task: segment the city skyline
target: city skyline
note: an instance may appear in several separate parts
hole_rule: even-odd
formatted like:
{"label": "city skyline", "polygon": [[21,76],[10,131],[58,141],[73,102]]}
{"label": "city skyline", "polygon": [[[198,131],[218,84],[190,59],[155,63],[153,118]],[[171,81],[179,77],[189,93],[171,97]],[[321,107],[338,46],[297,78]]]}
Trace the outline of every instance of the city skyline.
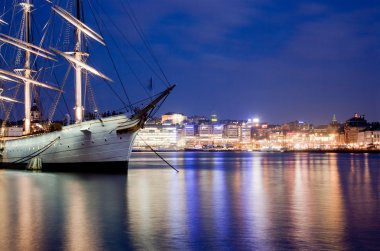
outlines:
{"label": "city skyline", "polygon": [[298,121],[310,124],[315,126],[324,125],[330,124],[333,120],[340,124],[344,124],[348,120],[356,116],[364,117],[370,123],[378,123],[378,120],[371,120],[367,118],[366,114],[362,114],[357,112],[351,113],[348,117],[344,118],[340,118],[335,113],[331,115],[329,119],[325,121],[321,121],[321,123],[314,123],[314,122],[296,118],[285,121],[277,122],[279,121],[269,121],[264,118],[268,117],[266,115],[260,116],[256,115],[244,118],[239,118],[235,116],[231,117],[220,117],[218,113],[208,114],[196,113],[198,114],[188,114],[181,112],[167,111],[163,111],[154,117],[158,119],[165,115],[170,114],[181,114],[187,117],[204,117],[211,122],[214,115],[218,121],[247,121],[251,120],[255,124],[254,120],[260,121],[257,123],[277,124],[281,124]]}
{"label": "city skyline", "polygon": [[138,151],[148,150],[152,147],[161,150],[165,150],[228,151],[338,151],[348,152],[365,151],[378,152],[380,141],[380,122],[369,123],[362,115],[356,113],[344,123],[339,123],[334,115],[330,123],[316,126],[306,122],[298,121],[293,121],[283,124],[273,124],[262,122],[257,118],[242,121],[234,120],[218,120],[216,115],[207,116],[188,116],[177,113],[167,113],[158,118],[151,120],[141,130],[134,144],[134,149]]}

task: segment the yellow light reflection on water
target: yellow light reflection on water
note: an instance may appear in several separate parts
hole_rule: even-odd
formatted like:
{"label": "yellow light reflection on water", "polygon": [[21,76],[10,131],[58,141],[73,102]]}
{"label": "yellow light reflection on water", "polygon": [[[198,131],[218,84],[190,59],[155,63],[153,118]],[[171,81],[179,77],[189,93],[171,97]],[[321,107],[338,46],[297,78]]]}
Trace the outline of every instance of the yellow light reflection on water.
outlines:
{"label": "yellow light reflection on water", "polygon": [[65,220],[65,224],[64,228],[65,232],[64,250],[102,250],[102,239],[99,233],[97,225],[91,221],[91,212],[94,210],[90,208],[91,194],[77,179],[72,181],[65,182],[64,189],[67,194],[66,199]]}
{"label": "yellow light reflection on water", "polygon": [[[296,168],[294,196],[293,203],[292,217],[294,221],[295,229],[294,234],[299,241],[316,246],[322,239],[326,248],[336,248],[336,245],[344,242],[345,217],[343,203],[343,198],[338,167],[336,154],[329,154],[327,158],[325,155],[319,156],[315,156],[316,159],[314,163],[318,163],[317,167],[312,167],[303,162],[303,158],[297,158],[296,163]],[[299,246],[302,249],[307,247]]]}
{"label": "yellow light reflection on water", "polygon": [[0,247],[5,250],[11,250],[12,245],[11,241],[12,239],[12,235],[10,229],[9,229],[11,225],[11,217],[9,208],[11,207],[9,204],[10,199],[9,198],[10,194],[6,192],[5,188],[9,186],[9,180],[4,176],[5,171],[4,170],[0,170]]}

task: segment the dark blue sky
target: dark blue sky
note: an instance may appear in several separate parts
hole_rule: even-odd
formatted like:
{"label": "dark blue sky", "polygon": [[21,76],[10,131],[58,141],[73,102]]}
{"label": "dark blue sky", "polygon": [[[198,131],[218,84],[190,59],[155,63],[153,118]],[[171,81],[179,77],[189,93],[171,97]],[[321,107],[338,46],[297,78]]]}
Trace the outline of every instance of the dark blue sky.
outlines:
{"label": "dark blue sky", "polygon": [[[369,121],[380,121],[380,70],[380,2],[367,0],[327,0],[323,1],[267,0],[194,0],[190,1],[178,0],[129,0],[143,30],[170,81],[177,83],[177,87],[159,112],[180,112],[190,115],[208,115],[215,113],[219,118],[244,119],[258,116],[263,120],[272,123],[280,123],[295,120],[302,120],[318,124],[329,123],[334,112],[341,123],[357,112],[366,115]],[[120,0],[91,0],[92,4],[98,11],[105,10],[100,14],[106,23],[109,15],[138,49],[141,45],[124,10],[120,6]],[[100,94],[107,89],[100,83],[94,87],[99,106],[107,109],[114,101]],[[131,73],[119,58],[116,63],[121,66],[123,77],[128,82],[127,89],[133,92],[136,88]],[[121,44],[125,58],[132,62],[136,59],[136,55],[128,51],[129,47]],[[99,69],[117,81],[116,74],[108,73],[107,66],[111,65],[105,58]],[[117,40],[123,40],[122,36],[109,24],[108,28]],[[86,13],[88,23],[97,30],[94,20]],[[115,47],[106,34],[104,35],[113,53]],[[150,73],[143,76],[141,82],[148,81]],[[94,46],[93,52],[100,47],[93,42],[89,43]],[[137,74],[144,75],[144,71],[136,68]],[[65,1],[61,0],[54,3],[64,6]],[[154,90],[163,89],[164,85],[158,85]],[[93,55],[92,61],[96,62],[97,56]]]}
{"label": "dark blue sky", "polygon": [[179,1],[175,0],[140,0],[131,2],[170,79],[178,83],[178,87],[162,108],[162,112],[175,111],[187,114],[206,114],[216,113],[222,118],[239,118],[243,119],[256,115],[269,122],[284,122],[292,120],[302,120],[318,123],[327,123],[335,112],[339,121],[344,121],[356,112],[365,114],[370,121],[380,120],[379,100],[380,96],[380,1],[350,0],[345,1],[329,0],[324,1],[238,0]]}

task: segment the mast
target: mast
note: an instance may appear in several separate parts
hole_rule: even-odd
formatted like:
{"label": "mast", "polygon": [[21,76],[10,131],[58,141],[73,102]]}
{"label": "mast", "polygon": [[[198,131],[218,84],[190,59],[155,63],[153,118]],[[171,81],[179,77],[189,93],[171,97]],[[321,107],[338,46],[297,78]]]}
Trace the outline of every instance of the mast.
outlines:
{"label": "mast", "polygon": [[83,41],[85,35],[95,40],[103,45],[105,45],[104,39],[87,25],[83,23],[82,0],[76,0],[76,15],[75,17],[70,13],[63,9],[57,5],[53,6],[52,8],[58,15],[64,19],[69,23],[75,27],[75,41],[76,39],[75,47],[73,52],[63,52],[56,49],[52,48],[52,51],[65,58],[66,60],[75,65],[75,108],[74,106],[75,123],[79,123],[83,121],[84,108],[82,105],[82,69],[87,71],[108,81],[112,81],[112,80],[94,68],[86,64],[84,58],[89,56],[89,54],[83,51],[82,41]]}
{"label": "mast", "polygon": [[[33,79],[33,73],[37,71],[31,70],[31,56],[33,53],[36,57],[42,57],[51,60],[56,61],[54,58],[55,54],[31,43],[31,10],[33,6],[32,0],[23,0],[19,5],[21,6],[23,13],[23,25],[24,31],[23,35],[24,39],[20,39],[0,33],[0,42],[2,43],[11,45],[24,51],[24,65],[22,69],[13,69],[13,72],[0,68],[0,79],[10,82],[14,82],[24,84],[24,134],[30,134],[31,130],[31,88],[33,85],[62,92],[59,89]],[[0,95],[0,99],[10,102],[20,103],[17,100]],[[7,118],[10,115],[6,115]],[[7,114],[9,114],[8,110]]]}
{"label": "mast", "polygon": [[[74,106],[75,114],[75,123],[79,123],[82,122],[83,118],[82,95],[82,75],[81,70],[82,70],[81,66],[77,64],[75,70],[75,108]],[[76,37],[76,43],[74,53],[75,59],[79,61],[82,61],[82,37],[81,30],[78,28],[75,29]],[[81,13],[80,4],[80,0],[76,0],[76,15],[77,19],[81,21],[81,16],[80,11]]]}
{"label": "mast", "polygon": [[[31,85],[29,81],[25,81],[24,88],[24,111],[25,115],[24,126],[24,130],[25,134],[29,134],[31,129],[30,130],[31,124]],[[31,3],[30,5],[30,0],[26,0],[24,4],[23,2],[21,5],[23,9],[25,18],[25,42],[30,43],[31,22],[30,17],[30,13],[32,5]],[[30,55],[31,55],[30,51],[26,50],[25,52],[24,75],[25,78],[29,79],[31,78],[30,59]]]}

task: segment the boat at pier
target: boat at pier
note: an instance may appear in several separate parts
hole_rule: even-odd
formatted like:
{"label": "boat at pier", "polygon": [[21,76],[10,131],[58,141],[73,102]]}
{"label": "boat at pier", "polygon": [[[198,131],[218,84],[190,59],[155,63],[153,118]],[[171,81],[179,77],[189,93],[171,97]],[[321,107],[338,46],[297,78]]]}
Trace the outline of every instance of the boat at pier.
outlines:
{"label": "boat at pier", "polygon": [[[35,7],[31,0],[13,1],[11,20],[6,20],[6,15],[0,16],[0,26],[15,25],[18,20],[19,28],[12,36],[12,27],[6,29],[8,34],[0,33],[1,48],[7,50],[2,57],[3,61],[0,66],[0,81],[1,87],[0,98],[4,116],[1,130],[0,149],[0,168],[37,169],[56,171],[127,171],[128,162],[130,157],[134,140],[140,128],[144,127],[146,121],[157,109],[173,89],[175,85],[168,83],[163,91],[149,97],[148,101],[141,107],[129,105],[122,111],[114,112],[106,116],[97,110],[97,106],[93,105],[93,110],[85,111],[84,96],[93,97],[89,83],[89,74],[107,82],[113,81],[106,75],[102,73],[89,64],[89,53],[87,49],[87,45],[96,42],[107,47],[105,38],[84,23],[83,0],[68,0],[66,6],[72,9],[69,11],[49,1],[42,3],[51,7],[47,23],[38,24],[32,30],[32,25],[43,19],[33,20],[33,11]],[[73,84],[74,93],[72,98],[75,102],[73,112],[74,122],[68,114],[64,123],[54,123],[53,119],[56,108],[63,96],[65,83],[72,74],[74,78]],[[42,99],[38,88],[46,89],[55,96],[50,108],[48,118],[43,119],[38,104],[38,99]],[[24,114],[22,127],[12,127],[8,120],[18,102],[24,104]],[[69,63],[64,79],[55,85],[49,84],[47,76],[55,76],[54,68]],[[56,41],[50,42],[47,48],[43,47],[47,40],[47,30],[52,27],[53,20],[61,23],[62,30],[50,32],[48,37],[55,35],[61,38]],[[31,32],[40,27],[43,27],[37,44]],[[63,38],[67,45],[60,47],[56,45]],[[20,101],[18,89],[23,90],[23,100]],[[74,73],[69,75],[71,68]],[[6,92],[12,93],[7,97]],[[20,20],[15,19],[21,16]],[[13,49],[14,54],[10,53]]]}

